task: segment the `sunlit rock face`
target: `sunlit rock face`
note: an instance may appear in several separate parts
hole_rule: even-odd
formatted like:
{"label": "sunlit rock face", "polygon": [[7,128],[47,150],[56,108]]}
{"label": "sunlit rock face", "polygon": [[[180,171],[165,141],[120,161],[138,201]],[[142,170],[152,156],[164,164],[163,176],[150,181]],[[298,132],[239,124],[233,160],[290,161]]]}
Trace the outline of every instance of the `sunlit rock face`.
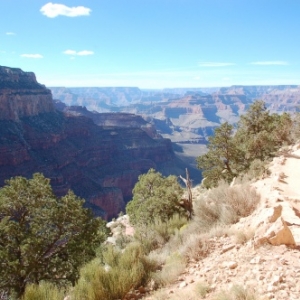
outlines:
{"label": "sunlit rock face", "polygon": [[16,121],[23,117],[34,116],[40,114],[40,113],[53,112],[54,110],[52,99],[51,91],[44,86],[38,83],[36,80],[35,74],[31,72],[24,72],[20,69],[0,66],[0,120],[14,120]]}

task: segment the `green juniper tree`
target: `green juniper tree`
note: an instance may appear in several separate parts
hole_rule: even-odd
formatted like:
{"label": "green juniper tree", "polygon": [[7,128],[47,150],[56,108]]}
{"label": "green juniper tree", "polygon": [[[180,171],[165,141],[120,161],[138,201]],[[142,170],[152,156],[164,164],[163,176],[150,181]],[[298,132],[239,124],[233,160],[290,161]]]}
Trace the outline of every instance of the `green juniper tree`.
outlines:
{"label": "green juniper tree", "polygon": [[220,127],[216,128],[213,136],[209,138],[208,151],[207,153],[197,158],[198,168],[203,170],[202,175],[206,178],[203,184],[207,187],[216,186],[221,179],[229,182],[235,177],[248,170],[254,161],[259,161],[263,162],[267,159],[274,156],[276,152],[282,145],[291,143],[292,139],[291,134],[293,122],[290,115],[286,113],[280,114],[271,114],[267,109],[264,101],[255,101],[250,107],[246,114],[240,117],[235,135],[233,132],[233,126],[227,123],[223,123]]}
{"label": "green juniper tree", "polygon": [[26,285],[32,283],[37,284],[43,280],[60,284],[64,284],[68,282],[75,283],[79,276],[78,269],[81,265],[92,258],[95,254],[95,249],[105,238],[104,221],[98,218],[93,218],[90,211],[82,207],[84,201],[70,192],[65,196],[60,198],[55,197],[50,186],[50,180],[39,174],[34,174],[31,180],[21,177],[16,177],[7,181],[5,186],[0,190],[0,290],[7,291],[12,299],[21,297],[25,291]]}
{"label": "green juniper tree", "polygon": [[176,177],[174,176],[163,177],[160,173],[155,171],[154,169],[150,169],[147,174],[140,175],[138,181],[133,190],[133,199],[126,205],[126,211],[130,218],[130,221],[134,224],[140,223],[145,224],[149,224],[154,221],[154,218],[159,219],[162,221],[166,221],[176,214],[183,214],[185,213],[183,209],[180,205],[180,200],[183,193],[183,190],[179,184]]}
{"label": "green juniper tree", "polygon": [[291,136],[292,120],[290,115],[286,113],[280,115],[276,113],[272,114],[268,111],[264,102],[262,101],[255,101],[250,107],[246,114],[241,117],[238,125],[238,129],[235,138],[236,142],[245,154],[245,159],[247,162],[248,167],[254,159],[258,159],[262,161],[273,156],[276,152],[284,143],[289,144],[291,141]]}
{"label": "green juniper tree", "polygon": [[203,175],[206,179],[204,182],[206,186],[214,186],[222,179],[227,181],[231,181],[240,171],[243,167],[243,154],[237,146],[233,137],[233,126],[225,122],[220,127],[216,128],[213,136],[209,137],[208,152],[205,154],[197,158],[197,162],[198,168],[203,170]]}

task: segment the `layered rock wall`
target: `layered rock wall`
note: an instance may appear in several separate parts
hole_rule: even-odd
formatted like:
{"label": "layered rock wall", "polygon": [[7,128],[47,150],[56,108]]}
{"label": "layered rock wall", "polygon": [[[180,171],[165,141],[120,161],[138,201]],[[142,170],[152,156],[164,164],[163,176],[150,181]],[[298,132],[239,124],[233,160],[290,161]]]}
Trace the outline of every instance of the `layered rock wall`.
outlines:
{"label": "layered rock wall", "polygon": [[[0,114],[0,186],[4,185],[6,179],[16,176],[32,177],[33,173],[39,172],[51,179],[51,184],[56,195],[63,196],[70,188],[79,196],[86,199],[86,206],[92,208],[96,215],[101,215],[108,219],[116,216],[125,206],[126,201],[132,197],[132,190],[140,174],[144,173],[153,168],[167,175],[185,170],[186,165],[179,171],[170,140],[164,139],[150,134],[140,127],[147,126],[146,122],[139,117],[127,114],[109,114],[102,117],[98,116],[99,126],[91,119],[81,114],[68,114],[54,110],[52,102],[51,93],[44,86],[37,83],[33,73],[25,73],[18,69],[12,69],[0,67]],[[165,165],[169,171],[164,172]]]}
{"label": "layered rock wall", "polygon": [[30,72],[24,72],[20,69],[0,66],[0,120],[12,120],[16,121],[23,117],[36,115],[47,112],[53,112],[54,110],[52,99],[51,91],[37,82],[34,73]]}

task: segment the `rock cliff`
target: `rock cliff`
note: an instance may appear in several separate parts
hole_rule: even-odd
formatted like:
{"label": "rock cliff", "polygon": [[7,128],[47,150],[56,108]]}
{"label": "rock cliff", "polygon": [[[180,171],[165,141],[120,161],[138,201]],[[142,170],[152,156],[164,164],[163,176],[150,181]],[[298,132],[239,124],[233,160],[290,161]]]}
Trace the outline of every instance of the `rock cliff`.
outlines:
{"label": "rock cliff", "polygon": [[69,105],[82,105],[99,112],[124,112],[142,115],[148,120],[155,124],[158,130],[164,137],[168,137],[174,142],[205,143],[208,136],[212,134],[214,128],[222,122],[236,123],[241,115],[245,112],[254,100],[259,99],[264,100],[270,110],[274,112],[289,111],[297,111],[300,103],[300,86],[294,85],[258,86],[236,86],[216,88],[193,89],[143,90],[133,88],[51,88],[55,99],[59,99]]}
{"label": "rock cliff", "polygon": [[235,86],[219,88],[197,88],[153,90],[141,90],[134,88],[51,88],[54,98],[60,100],[69,105],[80,105],[99,112],[120,112],[141,115],[148,123],[153,124],[159,134],[171,140],[177,155],[192,167],[196,167],[195,158],[206,152],[206,145],[208,138],[221,123],[226,121],[232,124],[238,122],[240,115],[244,114],[251,104],[257,99],[264,100],[271,112],[281,112],[286,111],[291,112],[299,110],[300,98],[300,86],[294,85],[277,85],[275,86]]}
{"label": "rock cliff", "polygon": [[52,101],[51,91],[37,82],[34,73],[30,72],[23,72],[21,69],[4,67],[0,66],[0,119],[11,120],[17,121],[22,117],[39,115],[40,113],[53,112],[54,108]]}
{"label": "rock cliff", "polygon": [[[112,115],[104,117],[102,126],[96,125],[93,120],[82,115],[76,116],[70,113],[65,114],[54,109],[50,91],[43,86],[37,83],[33,73],[27,73],[20,70],[1,67],[0,78],[1,85],[0,92],[0,105],[1,109],[0,122],[0,186],[3,186],[5,180],[17,175],[31,177],[33,173],[40,172],[51,179],[51,184],[56,194],[61,195],[65,194],[71,188],[77,195],[86,199],[86,205],[94,210],[95,214],[111,219],[124,209],[126,201],[131,198],[132,189],[141,173],[147,172],[149,168],[154,168],[167,175],[171,173],[179,174],[186,166],[176,160],[170,140],[156,136],[155,138],[137,126],[120,127],[115,124]],[[120,119],[124,121],[125,116],[120,115]],[[117,119],[119,114],[114,114]]]}
{"label": "rock cliff", "polygon": [[62,102],[58,100],[54,100],[54,104],[57,110],[61,111],[70,116],[85,116],[93,120],[94,123],[99,126],[105,127],[109,126],[127,128],[139,128],[146,132],[150,137],[155,138],[163,138],[157,131],[155,127],[140,116],[130,113],[99,113],[95,111],[90,111],[85,108],[87,107],[79,106],[67,106]]}

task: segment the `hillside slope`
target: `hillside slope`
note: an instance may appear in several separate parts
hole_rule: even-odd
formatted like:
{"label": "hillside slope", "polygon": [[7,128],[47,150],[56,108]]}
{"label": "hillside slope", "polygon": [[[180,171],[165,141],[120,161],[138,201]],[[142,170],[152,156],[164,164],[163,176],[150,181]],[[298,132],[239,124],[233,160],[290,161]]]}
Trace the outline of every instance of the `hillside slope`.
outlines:
{"label": "hillside slope", "polygon": [[[243,218],[237,223],[227,228],[217,228],[211,233],[207,235],[206,246],[207,251],[201,258],[189,261],[185,269],[178,277],[175,283],[144,298],[150,300],[168,299],[172,300],[187,299],[191,300],[202,299],[223,299],[227,300],[240,299],[260,299],[293,300],[300,299],[300,286],[298,281],[300,274],[300,191],[299,187],[300,169],[300,144],[282,152],[281,157],[276,157],[269,166],[270,174],[253,183],[253,187],[262,196],[257,208],[249,217]],[[195,187],[193,193],[196,199],[199,195],[199,187]]]}

